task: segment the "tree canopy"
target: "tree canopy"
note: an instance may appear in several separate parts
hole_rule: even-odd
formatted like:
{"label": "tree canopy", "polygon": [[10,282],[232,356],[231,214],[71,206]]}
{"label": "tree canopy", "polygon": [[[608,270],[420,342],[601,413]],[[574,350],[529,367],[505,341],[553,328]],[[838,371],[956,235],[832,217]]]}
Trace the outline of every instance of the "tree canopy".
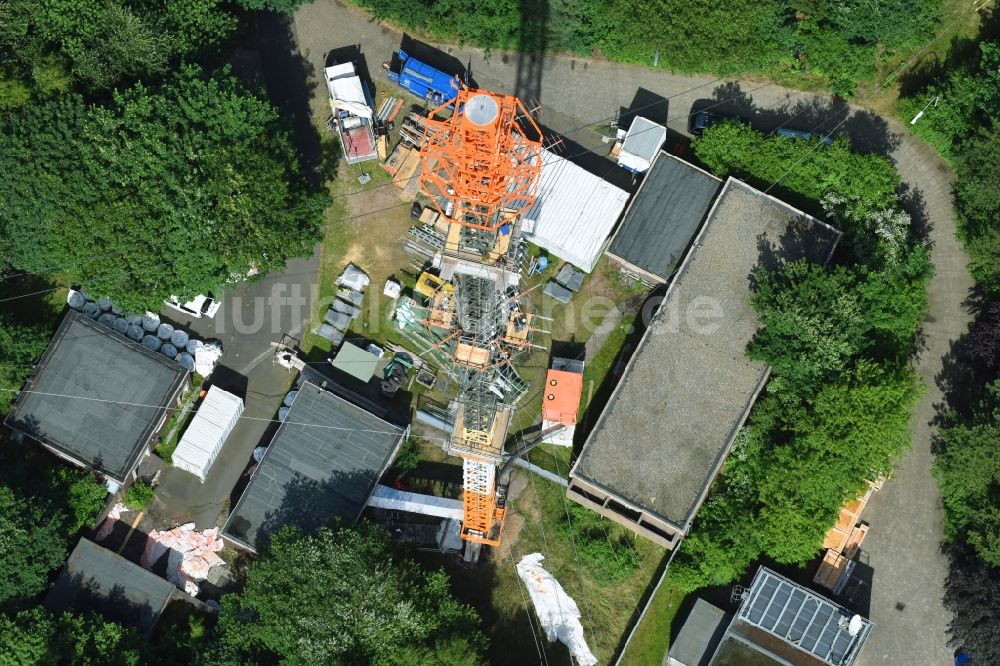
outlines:
{"label": "tree canopy", "polygon": [[824,267],[802,260],[755,272],[752,302],[762,324],[747,350],[748,357],[767,362],[773,372],[764,393],[755,405],[710,496],[669,572],[673,584],[686,590],[732,582],[761,554],[783,564],[802,565],[815,557],[842,504],[860,494],[866,482],[888,473],[910,441],[909,419],[923,388],[907,361],[915,335],[926,308],[926,283],[932,271],[927,250],[913,235],[907,215],[899,210],[894,191],[899,177],[883,157],[852,154],[842,142],[817,151],[814,144],[760,135],[737,124],[712,127],[695,144],[695,153],[720,175],[734,173],[762,185],[788,172],[782,183],[808,208],[827,211],[826,220],[843,231],[844,239],[832,265]]}
{"label": "tree canopy", "polygon": [[[19,389],[30,374],[34,363],[44,351],[48,343],[51,332],[45,326],[38,324],[26,324],[18,321],[8,314],[0,312],[0,389]],[[6,415],[8,405],[17,395],[6,390],[0,393],[0,415]]]}
{"label": "tree canopy", "polygon": [[0,234],[9,239],[3,260],[22,269],[83,284],[92,294],[110,297],[124,307],[139,309],[152,306],[173,294],[183,299],[215,290],[226,281],[243,278],[252,268],[263,272],[283,266],[286,257],[308,255],[316,238],[326,194],[312,193],[301,171],[290,139],[272,106],[247,91],[227,72],[211,75],[191,65],[157,89],[138,85],[117,94],[109,105],[88,105],[75,95],[21,110],[0,122],[0,164],[5,171],[0,193],[6,204],[0,214]]}
{"label": "tree canopy", "polygon": [[807,141],[763,134],[739,123],[728,122],[711,126],[694,145],[695,154],[712,172],[721,177],[732,175],[764,188],[777,184],[771,191],[776,196],[819,216],[826,212],[822,205],[823,199],[832,194],[836,200],[845,202],[847,209],[860,215],[897,206],[895,188],[900,178],[888,160],[878,155],[853,152],[845,138],[839,138],[830,145],[817,150],[818,138]]}
{"label": "tree canopy", "polygon": [[244,590],[224,596],[217,629],[215,663],[306,663],[438,664],[456,666],[481,663],[485,641],[475,611],[452,598],[447,577],[443,572],[424,573],[412,563],[393,559],[386,532],[365,522],[357,528],[325,529],[310,537],[288,527],[275,535],[266,551],[247,570]]}
{"label": "tree canopy", "polygon": [[50,456],[36,449],[17,445],[0,438],[0,608],[18,608],[47,589],[50,573],[63,564],[73,538],[82,527],[93,524],[108,492],[92,475],[64,465],[55,464]]}
{"label": "tree canopy", "polygon": [[380,17],[439,36],[485,47],[535,52],[543,50],[567,51],[582,55],[603,55],[612,59],[690,72],[711,72],[724,75],[759,73],[815,86],[816,82],[842,95],[851,95],[860,82],[874,78],[878,61],[914,51],[934,34],[942,19],[942,0],[926,0],[904,3],[893,0],[848,0],[844,2],[802,0],[707,2],[664,2],[660,0],[565,0],[539,3],[521,2],[484,3],[471,0],[354,0]]}
{"label": "tree canopy", "polygon": [[0,662],[7,664],[41,664],[45,665],[70,664],[85,666],[137,666],[148,663],[153,655],[148,655],[143,637],[136,631],[108,621],[96,614],[53,614],[39,606],[13,615],[0,615],[0,645],[4,645],[4,652],[0,657]]}
{"label": "tree canopy", "polygon": [[955,189],[960,233],[971,261],[970,269],[978,284],[992,295],[1000,294],[1000,231],[996,225],[1000,213],[1000,184],[996,166],[1000,160],[1000,74],[1000,41],[996,36],[1000,13],[994,12],[984,19],[981,38],[969,44],[957,43],[954,54],[940,66],[929,72],[926,83],[899,100],[900,113],[905,117],[914,117],[923,110],[921,118],[909,127],[915,134],[932,144],[954,166],[957,178]]}

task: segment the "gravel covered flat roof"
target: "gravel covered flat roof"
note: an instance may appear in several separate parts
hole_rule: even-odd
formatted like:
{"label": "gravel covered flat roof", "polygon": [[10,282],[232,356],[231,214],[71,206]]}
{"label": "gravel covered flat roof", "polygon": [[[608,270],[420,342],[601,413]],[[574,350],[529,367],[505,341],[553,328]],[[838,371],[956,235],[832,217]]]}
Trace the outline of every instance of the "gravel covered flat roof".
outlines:
{"label": "gravel covered flat roof", "polygon": [[693,517],[768,374],[767,365],[747,358],[744,351],[758,328],[759,320],[750,303],[752,272],[759,266],[771,267],[804,257],[818,263],[827,263],[841,235],[835,229],[731,177],[724,185],[699,233],[589,437],[571,473],[681,528]]}

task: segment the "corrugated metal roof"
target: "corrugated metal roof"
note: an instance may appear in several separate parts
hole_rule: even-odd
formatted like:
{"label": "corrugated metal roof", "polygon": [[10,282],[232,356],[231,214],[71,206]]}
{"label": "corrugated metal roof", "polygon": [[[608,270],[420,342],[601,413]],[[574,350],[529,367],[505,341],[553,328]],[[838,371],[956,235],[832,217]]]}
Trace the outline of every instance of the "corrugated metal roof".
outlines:
{"label": "corrugated metal roof", "polygon": [[394,426],[351,403],[306,381],[302,384],[284,421],[279,428],[248,485],[225,524],[222,534],[255,549],[262,539],[287,524],[294,525],[305,531],[315,530],[337,515],[350,525],[358,519],[381,473],[391,462],[405,433],[404,429]]}
{"label": "corrugated metal roof", "polygon": [[[737,616],[739,621],[761,629],[831,666],[849,666],[855,662],[873,626],[869,620],[859,616],[762,566],[758,571],[741,605]],[[853,617],[856,631],[853,637],[849,629]]]}
{"label": "corrugated metal roof", "polygon": [[543,160],[538,192],[535,202],[523,217],[533,227],[531,232],[524,231],[524,236],[531,242],[589,273],[599,258],[604,244],[628,201],[628,193],[560,156],[543,150]]}
{"label": "corrugated metal roof", "polygon": [[608,248],[609,253],[665,281],[680,262],[689,244],[702,222],[721,186],[719,179],[665,152],[660,152],[645,176]]}
{"label": "corrugated metal roof", "polygon": [[180,389],[188,372],[179,364],[132,341],[76,311],[69,311],[57,330],[28,383],[7,418],[7,425],[23,432],[63,453],[80,464],[97,468],[120,483],[133,470],[158,425],[165,417],[165,409]]}
{"label": "corrugated metal roof", "polygon": [[[619,156],[619,162],[636,170],[643,171],[652,163],[666,138],[666,127],[640,116],[636,116],[625,136]],[[634,164],[629,160],[629,156],[637,157],[640,162]]]}
{"label": "corrugated metal roof", "polygon": [[207,473],[237,421],[244,408],[244,400],[213,385],[208,392],[192,418],[172,456],[172,465],[198,476],[203,482]]}
{"label": "corrugated metal roof", "polygon": [[45,606],[56,612],[71,610],[99,612],[111,620],[137,627],[144,632],[150,631],[176,590],[173,584],[121,556],[82,537],[72,553],[66,565],[45,599]]}

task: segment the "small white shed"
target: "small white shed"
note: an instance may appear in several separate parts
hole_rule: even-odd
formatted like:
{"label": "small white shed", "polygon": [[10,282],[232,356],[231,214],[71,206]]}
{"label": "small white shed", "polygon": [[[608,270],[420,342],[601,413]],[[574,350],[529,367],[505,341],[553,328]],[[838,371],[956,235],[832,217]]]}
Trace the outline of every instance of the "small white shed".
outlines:
{"label": "small white shed", "polygon": [[522,217],[522,232],[527,240],[586,272],[591,272],[602,252],[606,241],[627,203],[629,197],[628,193],[560,156],[543,149],[541,173],[535,202]]}
{"label": "small white shed", "polygon": [[201,404],[185,431],[172,457],[173,465],[193,474],[203,481],[244,409],[243,400],[235,395],[213,386],[208,391]]}
{"label": "small white shed", "polygon": [[618,165],[626,169],[638,173],[643,173],[648,170],[666,139],[667,131],[665,127],[640,116],[636,116],[625,136],[618,157]]}

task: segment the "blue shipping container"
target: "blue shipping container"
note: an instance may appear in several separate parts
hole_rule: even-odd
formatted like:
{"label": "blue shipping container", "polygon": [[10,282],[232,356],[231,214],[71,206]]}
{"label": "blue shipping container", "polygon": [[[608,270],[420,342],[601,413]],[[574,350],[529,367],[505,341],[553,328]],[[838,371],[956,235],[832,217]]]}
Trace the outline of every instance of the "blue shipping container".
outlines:
{"label": "blue shipping container", "polygon": [[401,49],[398,53],[401,64],[398,79],[399,85],[421,98],[429,99],[435,103],[440,104],[452,99],[456,96],[460,82],[457,76],[453,77],[409,56]]}

